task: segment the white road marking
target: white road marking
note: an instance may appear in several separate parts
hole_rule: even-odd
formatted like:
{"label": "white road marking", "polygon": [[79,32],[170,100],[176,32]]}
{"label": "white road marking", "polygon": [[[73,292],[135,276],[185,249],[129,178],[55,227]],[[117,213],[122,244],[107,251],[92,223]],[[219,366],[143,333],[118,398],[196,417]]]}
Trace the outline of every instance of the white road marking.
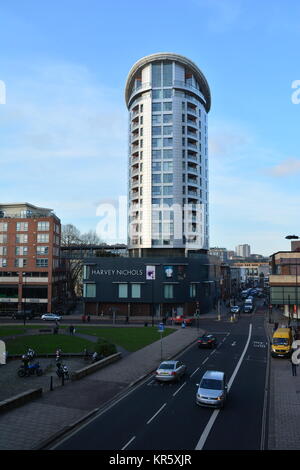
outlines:
{"label": "white road marking", "polygon": [[202,365],[206,362],[208,361],[209,357],[207,357],[202,363]]}
{"label": "white road marking", "polygon": [[186,385],[186,382],[184,382],[182,386],[179,388],[177,390],[173,395],[173,397],[181,390],[184,385]]}
{"label": "white road marking", "polygon": [[190,376],[191,377],[199,370],[199,366]]}
{"label": "white road marking", "polygon": [[166,405],[166,402],[152,417],[148,420],[146,424],[149,424],[160,412]]}
{"label": "white road marking", "polygon": [[136,437],[137,436],[133,436],[133,438],[129,441],[128,442],[121,450],[125,450],[127,448],[125,447],[129,447],[128,446]]}
{"label": "white road marking", "polygon": [[[195,449],[196,450],[202,450],[209,434],[220,411],[220,409],[216,410],[214,410],[211,417],[206,426],[201,436]],[[249,332],[247,341],[245,347],[236,367],[228,383],[228,391],[229,391],[232,385],[234,380],[243,360],[247,350],[250,341],[252,330],[252,324],[250,324],[249,327]]]}

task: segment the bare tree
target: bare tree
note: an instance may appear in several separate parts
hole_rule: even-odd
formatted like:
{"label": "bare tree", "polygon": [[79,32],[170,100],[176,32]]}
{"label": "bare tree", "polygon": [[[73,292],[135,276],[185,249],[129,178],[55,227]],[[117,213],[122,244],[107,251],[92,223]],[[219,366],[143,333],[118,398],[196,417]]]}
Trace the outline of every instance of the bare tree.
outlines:
{"label": "bare tree", "polygon": [[62,225],[62,227],[61,242],[62,246],[68,246],[76,244],[80,244],[82,243],[81,239],[81,235],[79,229],[77,229],[74,225],[70,224],[65,224],[67,225]]}
{"label": "bare tree", "polygon": [[100,238],[97,234],[96,231],[91,230],[81,235],[81,240],[83,244],[90,245],[96,245],[103,244],[103,243]]}

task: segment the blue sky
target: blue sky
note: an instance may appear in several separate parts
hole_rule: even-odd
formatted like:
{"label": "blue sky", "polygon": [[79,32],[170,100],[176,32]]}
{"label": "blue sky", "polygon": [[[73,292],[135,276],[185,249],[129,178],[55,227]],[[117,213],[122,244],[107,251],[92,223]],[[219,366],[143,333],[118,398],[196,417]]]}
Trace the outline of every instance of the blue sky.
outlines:
{"label": "blue sky", "polygon": [[37,0],[2,0],[0,6],[0,79],[6,84],[6,105],[0,105],[0,157],[1,169],[0,202],[27,202],[53,208],[64,224],[72,223],[82,231],[95,230],[99,219],[95,211],[100,202],[116,200],[127,193],[127,112],[124,100],[124,87],[127,75],[133,63],[145,55],[157,52],[173,52],[185,55],[198,65],[205,75],[211,88],[212,106],[209,116],[210,218],[210,245],[233,249],[238,244],[249,243],[252,252],[267,255],[291,246],[283,237],[291,233],[300,235],[299,209],[300,205],[299,179],[300,169],[299,131],[300,105],[292,104],[292,82],[300,79],[300,3],[296,0],[259,1],[255,0],[170,0],[146,2],[126,1],[103,2],[99,0],[54,0],[41,2]]}

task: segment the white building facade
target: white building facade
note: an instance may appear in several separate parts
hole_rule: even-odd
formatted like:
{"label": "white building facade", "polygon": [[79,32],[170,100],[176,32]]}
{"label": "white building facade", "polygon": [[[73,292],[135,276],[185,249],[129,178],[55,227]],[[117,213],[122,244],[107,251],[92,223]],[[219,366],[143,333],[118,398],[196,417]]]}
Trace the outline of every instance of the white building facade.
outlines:
{"label": "white building facade", "polygon": [[198,251],[209,250],[208,173],[208,154],[207,115],[210,109],[211,99],[209,86],[203,74],[195,64],[184,56],[171,53],[159,53],[142,58],[133,66],[128,75],[125,92],[126,103],[129,111],[128,209],[129,225],[128,247],[135,256],[152,255],[160,251],[164,253],[185,254],[189,251]]}

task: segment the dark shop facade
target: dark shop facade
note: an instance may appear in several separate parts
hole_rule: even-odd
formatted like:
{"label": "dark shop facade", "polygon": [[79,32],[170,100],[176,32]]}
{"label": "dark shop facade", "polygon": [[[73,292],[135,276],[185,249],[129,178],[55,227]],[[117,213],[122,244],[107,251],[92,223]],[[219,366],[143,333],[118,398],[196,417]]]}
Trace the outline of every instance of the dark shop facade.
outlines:
{"label": "dark shop facade", "polygon": [[139,316],[152,316],[159,317],[175,315],[194,315],[198,310],[200,314],[206,313],[215,307],[220,294],[220,260],[216,257],[198,253],[197,257],[143,258],[122,258],[96,257],[84,260],[83,286],[85,313],[92,315]]}

